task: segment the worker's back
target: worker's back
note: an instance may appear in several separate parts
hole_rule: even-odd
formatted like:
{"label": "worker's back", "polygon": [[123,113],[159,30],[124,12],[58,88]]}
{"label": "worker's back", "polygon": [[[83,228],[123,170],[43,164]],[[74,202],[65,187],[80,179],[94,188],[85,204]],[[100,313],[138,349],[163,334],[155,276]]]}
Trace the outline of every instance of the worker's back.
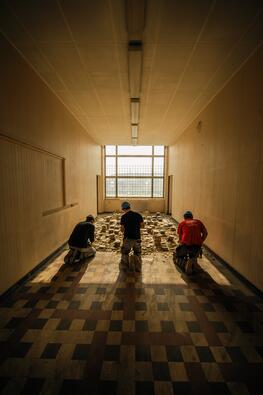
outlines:
{"label": "worker's back", "polygon": [[181,243],[188,245],[199,245],[201,246],[203,242],[202,236],[203,232],[204,234],[205,228],[203,224],[200,220],[196,219],[186,219],[179,224],[178,228],[178,232]]}
{"label": "worker's back", "polygon": [[75,227],[68,241],[68,245],[80,248],[86,248],[88,243],[88,240],[93,243],[94,239],[94,226],[93,224],[89,222],[84,221],[79,223],[75,226]]}

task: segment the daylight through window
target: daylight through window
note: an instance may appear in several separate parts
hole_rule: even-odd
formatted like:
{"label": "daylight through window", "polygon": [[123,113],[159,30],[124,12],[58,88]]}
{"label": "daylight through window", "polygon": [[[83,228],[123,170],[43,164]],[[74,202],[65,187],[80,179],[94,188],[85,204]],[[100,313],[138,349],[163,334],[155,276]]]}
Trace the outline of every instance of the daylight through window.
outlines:
{"label": "daylight through window", "polygon": [[105,184],[106,198],[127,197],[135,197],[162,198],[164,195],[164,183],[165,153],[164,146],[117,146],[109,145],[105,147]]}

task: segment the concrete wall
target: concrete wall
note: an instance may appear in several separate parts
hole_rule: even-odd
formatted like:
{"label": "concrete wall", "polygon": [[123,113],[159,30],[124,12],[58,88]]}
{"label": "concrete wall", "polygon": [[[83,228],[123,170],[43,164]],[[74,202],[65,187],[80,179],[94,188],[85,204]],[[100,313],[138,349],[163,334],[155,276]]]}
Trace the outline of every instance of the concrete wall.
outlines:
{"label": "concrete wall", "polygon": [[96,174],[100,174],[100,147],[94,143],[82,127],[34,72],[4,39],[0,36],[0,49],[1,53],[0,72],[0,177],[1,202],[0,211],[0,242],[1,246],[0,263],[0,295],[67,240],[73,225],[90,213],[97,214],[96,187]]}
{"label": "concrete wall", "polygon": [[263,47],[261,47],[187,129],[175,145],[170,148],[170,159],[169,174],[174,175],[172,213],[177,220],[181,220],[182,213],[187,209],[193,210],[195,216],[203,220],[207,226],[209,234],[207,245],[258,288],[263,290],[263,253],[262,249],[263,233],[263,101]]}

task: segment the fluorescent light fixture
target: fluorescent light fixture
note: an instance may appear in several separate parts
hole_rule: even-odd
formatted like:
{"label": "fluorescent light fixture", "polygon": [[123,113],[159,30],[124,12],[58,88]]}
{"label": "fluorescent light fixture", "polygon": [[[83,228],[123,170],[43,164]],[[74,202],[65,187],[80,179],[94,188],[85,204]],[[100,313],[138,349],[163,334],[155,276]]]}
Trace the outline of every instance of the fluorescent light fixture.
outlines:
{"label": "fluorescent light fixture", "polygon": [[129,34],[129,39],[142,39],[142,35],[144,30],[145,24],[145,18],[146,0],[126,0],[125,4],[126,6],[126,22],[127,30]]}
{"label": "fluorescent light fixture", "polygon": [[142,43],[139,41],[133,41],[129,43],[128,52],[129,75],[130,95],[133,98],[139,98],[141,89],[142,66]]}
{"label": "fluorescent light fixture", "polygon": [[134,138],[138,138],[138,125],[136,124],[132,124],[131,127],[131,137]]}
{"label": "fluorescent light fixture", "polygon": [[136,138],[132,138],[131,141],[132,145],[137,145],[137,143],[138,139]]}
{"label": "fluorescent light fixture", "polygon": [[139,122],[139,116],[140,100],[135,98],[132,98],[131,101],[131,123],[134,124],[138,124]]}

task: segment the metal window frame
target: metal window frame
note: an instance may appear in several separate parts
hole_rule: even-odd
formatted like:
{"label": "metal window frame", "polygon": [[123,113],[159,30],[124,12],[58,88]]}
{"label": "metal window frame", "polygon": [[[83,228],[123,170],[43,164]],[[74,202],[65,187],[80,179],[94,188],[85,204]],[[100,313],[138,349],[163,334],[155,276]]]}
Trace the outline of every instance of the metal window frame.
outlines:
{"label": "metal window frame", "polygon": [[[154,155],[154,146],[151,146],[152,150],[152,155],[128,155],[118,154],[118,147],[116,144],[115,148],[116,154],[112,155],[106,154],[106,146],[104,146],[104,159],[105,179],[104,183],[105,189],[105,199],[112,199],[125,198],[125,196],[118,196],[118,179],[121,178],[132,179],[130,178],[145,179],[151,179],[151,197],[145,196],[132,196],[132,198],[147,198],[164,199],[164,187],[165,169],[166,161],[165,163],[166,151],[164,146],[164,155]],[[152,172],[151,176],[118,176],[118,157],[125,157],[140,158],[145,157],[152,158]],[[115,158],[115,165],[116,167],[115,176],[106,176],[106,157],[111,157]],[[163,179],[163,195],[160,197],[153,197],[153,189],[154,179]],[[154,158],[159,158],[164,158],[163,176],[154,176]],[[110,178],[111,179],[115,179],[115,196],[106,196],[106,180]]]}

